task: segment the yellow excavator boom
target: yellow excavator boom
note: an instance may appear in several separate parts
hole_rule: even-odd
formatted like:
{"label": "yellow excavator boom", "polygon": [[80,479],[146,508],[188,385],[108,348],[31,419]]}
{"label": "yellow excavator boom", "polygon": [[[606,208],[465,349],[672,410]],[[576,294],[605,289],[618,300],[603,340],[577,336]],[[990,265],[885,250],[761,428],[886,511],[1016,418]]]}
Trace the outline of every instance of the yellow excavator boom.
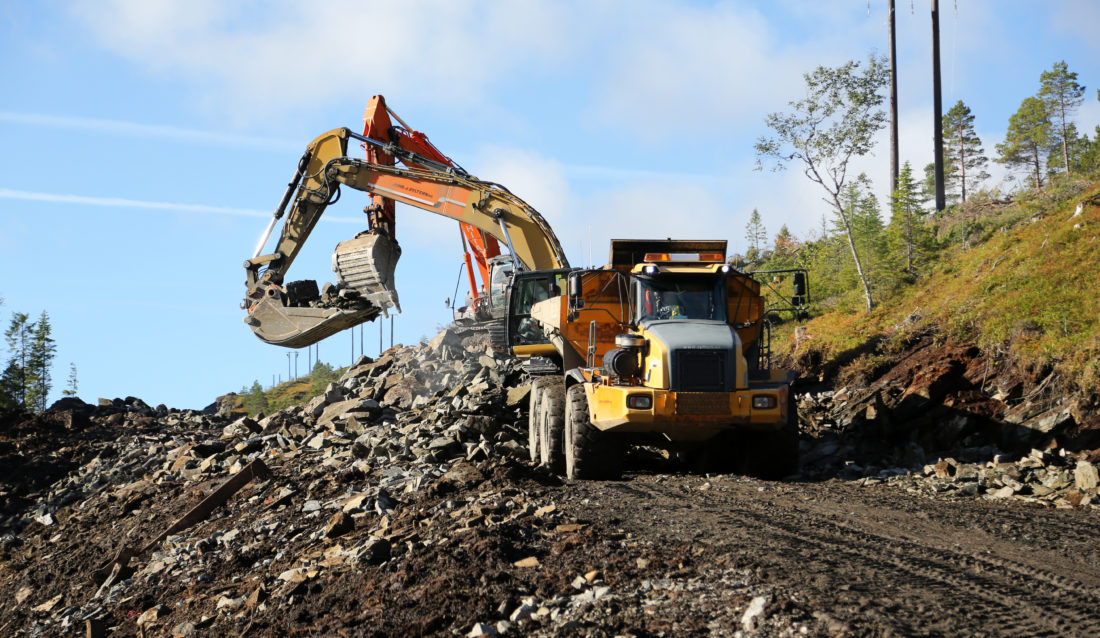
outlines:
{"label": "yellow excavator boom", "polygon": [[[393,306],[400,310],[392,277],[401,248],[385,228],[372,228],[338,245],[332,260],[338,283],[318,289],[315,282],[284,282],[284,276],[326,208],[337,198],[341,185],[380,196],[474,226],[508,246],[517,269],[541,270],[568,267],[563,249],[549,225],[537,211],[502,186],[482,180],[388,144],[339,128],[319,136],[308,146],[272,220],[250,260],[245,261],[247,291],[242,307],[249,312],[245,320],[260,339],[272,344],[295,348],[311,345],[336,332],[373,319]],[[415,164],[427,168],[405,169],[349,157],[346,150],[349,138],[384,148],[388,154],[409,155]],[[293,201],[273,253],[259,254],[293,196]]]}

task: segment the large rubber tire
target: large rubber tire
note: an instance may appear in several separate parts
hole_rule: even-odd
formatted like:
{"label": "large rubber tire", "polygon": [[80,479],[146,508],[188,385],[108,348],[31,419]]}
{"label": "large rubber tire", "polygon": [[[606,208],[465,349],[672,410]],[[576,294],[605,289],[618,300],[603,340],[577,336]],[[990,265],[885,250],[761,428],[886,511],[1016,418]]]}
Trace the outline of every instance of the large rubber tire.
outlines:
{"label": "large rubber tire", "polygon": [[756,477],[769,480],[778,480],[798,473],[800,457],[798,408],[793,393],[788,393],[788,419],[781,430],[765,433],[758,433],[753,436],[751,443],[752,450],[747,463],[747,472]]}
{"label": "large rubber tire", "polygon": [[706,441],[696,448],[690,451],[687,455],[688,464],[692,470],[700,474],[711,473],[721,474],[734,473],[742,474],[746,473],[746,445],[749,445],[749,435],[733,432],[723,432]]}
{"label": "large rubber tire", "polygon": [[707,441],[688,455],[693,469],[700,473],[733,473],[746,475],[767,480],[778,480],[797,473],[799,469],[799,432],[797,406],[791,394],[788,404],[788,419],[781,429],[768,432],[724,432]]}
{"label": "large rubber tire", "polygon": [[565,470],[567,478],[572,480],[581,479],[616,479],[621,476],[624,452],[623,444],[611,435],[605,434],[591,424],[588,401],[582,384],[571,386],[566,393],[565,432]]}
{"label": "large rubber tire", "polygon": [[549,468],[554,472],[559,474],[564,472],[565,466],[564,422],[566,409],[564,380],[560,378],[555,378],[553,383],[547,385],[542,398],[539,418],[541,463]]}
{"label": "large rubber tire", "polygon": [[528,435],[529,458],[533,464],[537,465],[541,464],[541,445],[540,424],[539,420],[542,403],[546,388],[554,379],[547,377],[538,377],[533,380],[529,396]]}

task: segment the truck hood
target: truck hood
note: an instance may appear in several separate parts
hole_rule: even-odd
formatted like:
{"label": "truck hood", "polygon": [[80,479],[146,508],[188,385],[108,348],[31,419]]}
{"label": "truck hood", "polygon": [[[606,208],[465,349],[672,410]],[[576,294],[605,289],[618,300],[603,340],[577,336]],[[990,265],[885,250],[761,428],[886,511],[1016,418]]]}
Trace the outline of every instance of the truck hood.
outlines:
{"label": "truck hood", "polygon": [[703,320],[659,320],[646,322],[643,326],[653,338],[661,342],[666,350],[669,360],[664,362],[669,371],[670,390],[694,392],[730,392],[736,388],[736,363],[741,344],[737,334],[726,322]]}

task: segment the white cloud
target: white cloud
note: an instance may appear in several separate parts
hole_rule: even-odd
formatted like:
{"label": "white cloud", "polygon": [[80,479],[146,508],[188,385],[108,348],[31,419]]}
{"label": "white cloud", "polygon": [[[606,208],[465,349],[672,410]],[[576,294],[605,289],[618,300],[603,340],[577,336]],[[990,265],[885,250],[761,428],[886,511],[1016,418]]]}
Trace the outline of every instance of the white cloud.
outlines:
{"label": "white cloud", "polygon": [[50,128],[63,128],[97,132],[128,137],[166,139],[210,146],[214,146],[281,151],[304,148],[304,144],[271,138],[208,131],[163,125],[154,125],[116,120],[70,116],[63,116],[34,113],[0,112],[0,122],[5,122]]}
{"label": "white cloud", "polygon": [[566,54],[567,9],[551,2],[497,3],[489,10],[472,1],[435,2],[365,3],[353,0],[333,0],[321,3],[275,2],[226,3],[215,0],[161,0],[112,0],[106,3],[80,0],[74,3],[74,15],[85,24],[103,47],[158,73],[182,72],[205,88],[207,102],[234,106],[237,116],[269,110],[281,111],[325,101],[346,94],[369,95],[380,90],[387,95],[409,97],[408,101],[433,100],[475,108],[491,95],[490,87],[504,73],[532,65],[545,67],[551,59]]}
{"label": "white cloud", "polygon": [[[104,197],[28,191],[0,188],[0,199],[93,206],[126,209],[136,209],[159,210],[180,213],[193,213],[270,218],[273,212],[260,210],[208,205],[171,202],[162,202],[114,197]],[[362,219],[329,216],[322,218],[321,222],[343,223],[363,225]]]}

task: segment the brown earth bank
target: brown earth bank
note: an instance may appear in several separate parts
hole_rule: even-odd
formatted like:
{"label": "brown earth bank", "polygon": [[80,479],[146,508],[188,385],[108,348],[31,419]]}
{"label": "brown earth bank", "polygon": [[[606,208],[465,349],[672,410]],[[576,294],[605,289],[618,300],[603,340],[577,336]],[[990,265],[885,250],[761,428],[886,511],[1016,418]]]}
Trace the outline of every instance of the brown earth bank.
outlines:
{"label": "brown earth bank", "polygon": [[449,329],[425,345],[391,349],[376,361],[365,358],[310,403],[255,420],[228,414],[216,404],[204,412],[149,407],[138,399],[62,402],[43,415],[0,414],[0,635],[220,636],[229,635],[770,635],[1097,635],[1100,631],[1100,557],[1094,405],[1089,398],[1061,396],[1049,372],[994,365],[976,348],[941,343],[923,334],[873,370],[801,361],[802,472],[783,481],[689,473],[657,450],[634,449],[621,482],[566,482],[527,460],[526,419],[528,377],[514,363],[487,355],[482,338]]}

